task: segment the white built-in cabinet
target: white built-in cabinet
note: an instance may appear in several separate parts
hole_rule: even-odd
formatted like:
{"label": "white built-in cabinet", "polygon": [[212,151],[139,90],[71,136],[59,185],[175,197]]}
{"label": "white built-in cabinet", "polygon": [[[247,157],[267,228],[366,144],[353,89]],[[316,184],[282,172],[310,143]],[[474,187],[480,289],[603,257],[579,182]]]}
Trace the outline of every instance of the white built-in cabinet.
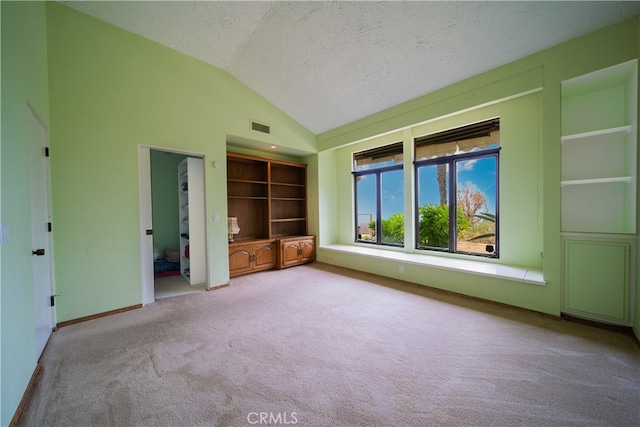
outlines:
{"label": "white built-in cabinet", "polygon": [[180,250],[180,270],[182,276],[190,285],[205,283],[205,219],[203,162],[201,158],[188,158],[178,164],[178,182]]}
{"label": "white built-in cabinet", "polygon": [[604,322],[631,325],[631,291],[635,268],[634,258],[636,238],[637,174],[637,60],[628,62],[564,81],[561,86],[562,159],[561,198],[563,245],[563,312]]}

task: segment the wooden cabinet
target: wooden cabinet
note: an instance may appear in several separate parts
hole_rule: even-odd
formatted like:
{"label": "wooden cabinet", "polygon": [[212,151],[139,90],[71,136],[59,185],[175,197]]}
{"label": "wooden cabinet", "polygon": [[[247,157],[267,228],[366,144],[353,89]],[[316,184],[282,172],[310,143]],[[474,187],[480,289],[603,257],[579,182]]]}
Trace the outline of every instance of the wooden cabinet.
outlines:
{"label": "wooden cabinet", "polygon": [[315,236],[299,236],[297,237],[293,237],[281,239],[278,239],[278,267],[279,269],[307,263],[315,261]]}
{"label": "wooden cabinet", "polygon": [[243,274],[274,268],[276,265],[277,257],[275,240],[259,240],[248,243],[229,243],[229,269],[231,277]]}
{"label": "wooden cabinet", "polygon": [[[230,276],[276,267],[277,260],[284,260],[278,263],[279,268],[287,267],[315,260],[315,238],[307,235],[308,218],[307,211],[306,164],[265,158],[229,152],[227,156],[227,175],[228,217],[236,217],[240,232],[234,236],[234,242],[229,245]],[[288,245],[295,242],[298,246],[302,244],[303,253],[298,255],[298,247]],[[282,242],[286,243],[287,248],[285,256],[281,256]],[[262,247],[265,241],[273,242],[273,247]],[[262,249],[262,253],[254,252]]]}
{"label": "wooden cabinet", "polygon": [[180,272],[185,281],[191,285],[204,283],[206,279],[205,246],[205,219],[204,196],[203,160],[199,158],[187,158],[178,164],[178,194],[179,212]]}

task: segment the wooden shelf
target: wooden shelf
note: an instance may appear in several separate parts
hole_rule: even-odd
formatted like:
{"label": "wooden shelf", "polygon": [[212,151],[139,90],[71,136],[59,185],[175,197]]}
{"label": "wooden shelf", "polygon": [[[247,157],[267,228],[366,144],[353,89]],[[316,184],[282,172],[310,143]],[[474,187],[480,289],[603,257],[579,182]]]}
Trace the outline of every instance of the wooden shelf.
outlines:
{"label": "wooden shelf", "polygon": [[280,182],[271,182],[272,185],[277,186],[285,186],[300,187],[304,188],[307,186],[304,184],[286,183]]}
{"label": "wooden shelf", "polygon": [[268,200],[268,197],[260,197],[242,196],[236,196],[230,195],[229,194],[228,199],[236,199],[255,200]]}
{"label": "wooden shelf", "polygon": [[255,181],[251,180],[235,179],[227,179],[227,182],[245,183],[250,184],[259,184],[268,185],[268,182],[266,181]]}
{"label": "wooden shelf", "polygon": [[307,235],[307,222],[306,165],[304,164],[235,153],[227,153],[227,172],[228,216],[237,217],[240,230],[236,238],[271,238],[275,235]]}
{"label": "wooden shelf", "polygon": [[288,240],[293,236],[306,236],[294,242],[287,242],[285,251],[277,256],[285,260],[278,268],[290,266],[312,261],[315,257],[315,241],[313,236],[307,236],[307,212],[306,164],[264,158],[236,153],[227,153],[227,181],[228,217],[237,217],[240,230],[230,245],[230,276],[276,267],[275,240],[284,239]]}

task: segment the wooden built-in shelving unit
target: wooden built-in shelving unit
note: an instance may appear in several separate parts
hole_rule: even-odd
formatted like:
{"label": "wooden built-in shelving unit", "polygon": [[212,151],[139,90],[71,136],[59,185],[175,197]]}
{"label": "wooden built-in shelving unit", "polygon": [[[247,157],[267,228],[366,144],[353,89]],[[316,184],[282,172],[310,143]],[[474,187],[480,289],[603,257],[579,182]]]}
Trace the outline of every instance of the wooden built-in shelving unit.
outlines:
{"label": "wooden built-in shelving unit", "polygon": [[[227,153],[227,177],[228,217],[237,217],[240,230],[229,247],[231,276],[274,267],[282,268],[312,261],[315,257],[315,250],[309,255],[308,250],[309,241],[315,249],[315,238],[307,235],[308,218],[307,209],[306,164],[271,159],[235,153]],[[291,260],[281,261],[280,239],[288,239],[293,238],[305,243],[305,254],[298,263]],[[267,253],[273,253],[273,260],[269,260]],[[261,252],[259,258],[255,252],[256,248]]]}

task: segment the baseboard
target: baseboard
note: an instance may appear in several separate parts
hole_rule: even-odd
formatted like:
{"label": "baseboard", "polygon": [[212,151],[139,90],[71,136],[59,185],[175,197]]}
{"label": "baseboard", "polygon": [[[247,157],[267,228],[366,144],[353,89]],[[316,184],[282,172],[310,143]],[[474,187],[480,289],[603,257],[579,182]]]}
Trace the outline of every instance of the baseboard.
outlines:
{"label": "baseboard", "polygon": [[224,283],[226,284],[223,284],[211,287],[207,290],[211,291],[224,288],[227,287],[229,287],[229,283]]}
{"label": "baseboard", "polygon": [[138,304],[131,306],[109,311],[104,312],[92,315],[74,319],[69,320],[57,323],[56,327],[58,328],[95,319],[112,315],[129,311],[137,309],[142,308],[142,304]]}
{"label": "baseboard", "polygon": [[628,334],[635,336],[631,327],[629,326],[619,325],[596,321],[597,320],[592,320],[570,315],[571,314],[562,313],[561,315],[562,319],[595,327],[606,330]]}
{"label": "baseboard", "polygon": [[35,368],[30,380],[19,404],[9,425],[9,427],[13,427],[17,426],[17,424],[29,400],[42,366],[38,363]]}

